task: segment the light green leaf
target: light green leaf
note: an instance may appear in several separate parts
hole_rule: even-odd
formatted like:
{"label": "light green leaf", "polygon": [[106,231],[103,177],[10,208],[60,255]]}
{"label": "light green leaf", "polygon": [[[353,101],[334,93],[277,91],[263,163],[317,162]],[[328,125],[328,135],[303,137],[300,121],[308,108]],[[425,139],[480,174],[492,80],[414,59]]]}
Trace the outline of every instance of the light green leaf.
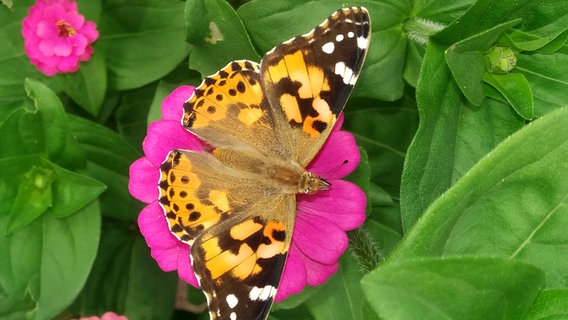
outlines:
{"label": "light green leaf", "polygon": [[544,274],[535,267],[507,259],[475,258],[464,258],[413,260],[383,265],[363,278],[361,282],[366,299],[382,319],[488,319],[523,319],[537,295],[544,280]]}
{"label": "light green leaf", "polygon": [[447,47],[432,41],[428,46],[418,87],[416,92],[420,115],[420,126],[406,156],[401,186],[401,212],[405,230],[409,230],[430,204],[449,188],[481,158],[501,141],[520,128],[524,123],[508,105],[491,99],[484,99],[480,107],[473,107],[465,101],[446,64],[444,53]]}
{"label": "light green leaf", "polygon": [[548,320],[557,319],[559,320],[568,318],[568,290],[564,289],[565,290],[547,290],[541,292],[529,313],[525,319],[528,320]]}
{"label": "light green leaf", "polygon": [[517,260],[534,265],[546,273],[546,288],[556,288],[568,286],[568,279],[564,276],[568,266],[568,259],[557,259],[568,255],[568,234],[564,232],[568,219],[568,142],[568,107],[550,113],[533,122],[504,141],[480,161],[447,192],[431,205],[411,231],[392,254],[389,261],[394,262],[416,257],[427,256],[477,255],[501,257]]}
{"label": "light green leaf", "polygon": [[[29,224],[39,217],[52,206],[53,202],[52,197],[52,184],[56,178],[54,171],[48,167],[31,166],[33,167],[23,176],[15,198],[13,201],[9,220],[7,226],[7,235]],[[1,164],[7,161],[0,161]]]}
{"label": "light green leaf", "polygon": [[[100,213],[96,202],[92,202],[74,215],[61,220],[50,215],[43,215],[32,223],[8,236],[0,235],[0,254],[3,258],[3,263],[0,263],[0,279],[2,284],[0,288],[0,313],[4,319],[51,319],[59,314],[74,301],[85,282],[96,254],[99,239],[100,227]],[[7,215],[0,215],[0,229],[5,229],[8,219]]]}
{"label": "light green leaf", "polygon": [[499,91],[520,116],[527,120],[532,120],[534,116],[534,108],[531,89],[529,84],[523,74],[515,73],[501,74],[503,75],[486,73],[484,76],[484,81]]}

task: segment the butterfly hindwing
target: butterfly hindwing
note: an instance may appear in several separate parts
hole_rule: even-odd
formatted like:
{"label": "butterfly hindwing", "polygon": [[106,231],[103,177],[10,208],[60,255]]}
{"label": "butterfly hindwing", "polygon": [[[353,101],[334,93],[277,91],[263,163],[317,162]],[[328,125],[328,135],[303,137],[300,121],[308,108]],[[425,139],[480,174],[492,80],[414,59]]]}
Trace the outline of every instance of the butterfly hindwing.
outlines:
{"label": "butterfly hindwing", "polygon": [[293,155],[302,166],[307,165],[323,145],[345,104],[355,84],[368,49],[370,38],[370,19],[366,9],[358,7],[340,9],[307,34],[293,38],[276,47],[266,54],[261,63],[261,74],[264,93],[271,105],[281,142],[293,150]]}
{"label": "butterfly hindwing", "polygon": [[192,265],[207,298],[211,319],[263,319],[267,317],[277,291],[289,248],[293,221],[288,221],[295,209],[295,198],[291,196],[282,196],[272,201],[271,206],[265,207],[260,212],[254,208],[236,215],[227,221],[214,227],[209,234],[198,238],[191,249]]}

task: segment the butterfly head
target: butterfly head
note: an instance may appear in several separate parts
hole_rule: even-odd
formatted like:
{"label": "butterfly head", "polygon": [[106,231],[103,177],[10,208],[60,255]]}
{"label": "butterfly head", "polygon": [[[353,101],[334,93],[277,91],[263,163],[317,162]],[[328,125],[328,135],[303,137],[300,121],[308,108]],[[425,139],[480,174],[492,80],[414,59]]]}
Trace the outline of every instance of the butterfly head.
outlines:
{"label": "butterfly head", "polygon": [[299,189],[300,193],[302,193],[310,195],[315,193],[320,190],[328,190],[331,185],[330,183],[313,173],[307,171],[302,174],[299,183]]}

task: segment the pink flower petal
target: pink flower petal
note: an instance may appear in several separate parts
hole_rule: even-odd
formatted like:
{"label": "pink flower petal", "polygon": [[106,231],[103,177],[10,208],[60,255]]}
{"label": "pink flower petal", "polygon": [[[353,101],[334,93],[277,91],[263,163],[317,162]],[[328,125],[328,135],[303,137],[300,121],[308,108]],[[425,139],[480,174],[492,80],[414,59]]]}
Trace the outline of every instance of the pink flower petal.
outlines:
{"label": "pink flower petal", "polygon": [[339,266],[337,262],[329,265],[319,263],[313,260],[308,257],[304,256],[304,262],[307,270],[306,281],[307,285],[313,286],[317,286],[322,284],[328,280],[331,276],[337,272]]}
{"label": "pink flower petal", "polygon": [[194,92],[195,88],[191,86],[180,86],[167,96],[162,103],[162,116],[164,120],[169,120],[176,121],[179,125],[183,116],[183,106],[184,102],[188,100]]}
{"label": "pink flower petal", "polygon": [[280,284],[275,298],[275,302],[281,301],[287,298],[291,294],[295,294],[300,293],[303,289],[305,285],[306,281],[306,269],[302,259],[297,250],[290,250],[287,259],[282,275],[282,279]]}
{"label": "pink flower petal", "polygon": [[179,122],[161,120],[153,123],[149,126],[147,136],[143,143],[143,148],[147,157],[155,167],[156,165],[157,169],[166,158],[168,153],[173,149],[196,150],[202,149],[202,142],[196,137],[182,128]]}
{"label": "pink flower petal", "polygon": [[308,216],[298,212],[296,216],[296,220],[292,239],[296,246],[304,255],[309,257],[314,261],[326,264],[332,264],[336,262],[339,257],[346,249],[348,245],[348,239],[344,231],[335,224],[324,218],[314,215]]}
{"label": "pink flower petal", "polygon": [[359,150],[356,144],[354,136],[350,133],[345,131],[336,131],[331,133],[328,139],[318,154],[306,169],[319,175],[325,179],[335,179],[344,177],[354,171],[360,161],[360,155]]}
{"label": "pink flower petal", "polygon": [[157,186],[160,178],[160,171],[146,158],[140,158],[133,163],[130,167],[130,176],[128,188],[131,194],[137,199],[146,203],[150,203],[157,200],[159,195],[159,191]]}
{"label": "pink flower petal", "polygon": [[55,40],[55,44],[53,46],[53,54],[59,56],[66,57],[70,55],[73,50],[72,44],[70,42],[67,38],[62,38]]}
{"label": "pink flower petal", "polygon": [[365,193],[356,185],[350,182],[341,180],[332,180],[332,185],[330,190],[322,191],[314,195],[298,195],[298,211],[305,217],[311,219],[312,215],[327,219],[335,224],[344,230],[351,230],[360,226],[365,221],[366,198]]}
{"label": "pink flower petal", "polygon": [[141,212],[138,219],[138,224],[141,232],[151,250],[151,254],[163,271],[172,271],[177,270],[180,278],[198,288],[198,283],[190,264],[189,252],[190,247],[180,241],[170,232],[163,210],[157,202],[153,202],[144,208]]}

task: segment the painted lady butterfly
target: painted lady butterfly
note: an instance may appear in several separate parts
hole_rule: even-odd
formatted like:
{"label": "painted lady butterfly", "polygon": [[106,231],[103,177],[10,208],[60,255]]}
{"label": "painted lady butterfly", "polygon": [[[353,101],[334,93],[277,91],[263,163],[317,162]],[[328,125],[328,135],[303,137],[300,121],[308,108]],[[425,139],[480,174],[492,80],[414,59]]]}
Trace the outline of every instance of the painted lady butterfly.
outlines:
{"label": "painted lady butterfly", "polygon": [[160,200],[172,233],[191,247],[192,266],[207,298],[211,319],[263,319],[267,317],[278,287],[290,245],[294,226],[297,194],[312,194],[330,187],[329,183],[305,169],[326,141],[356,82],[368,49],[370,38],[370,20],[367,10],[361,7],[340,9],[307,34],[293,38],[277,46],[265,55],[260,64],[249,61],[234,61],[204,81],[185,104],[182,126],[213,147],[210,153],[172,150],[161,167]]}

